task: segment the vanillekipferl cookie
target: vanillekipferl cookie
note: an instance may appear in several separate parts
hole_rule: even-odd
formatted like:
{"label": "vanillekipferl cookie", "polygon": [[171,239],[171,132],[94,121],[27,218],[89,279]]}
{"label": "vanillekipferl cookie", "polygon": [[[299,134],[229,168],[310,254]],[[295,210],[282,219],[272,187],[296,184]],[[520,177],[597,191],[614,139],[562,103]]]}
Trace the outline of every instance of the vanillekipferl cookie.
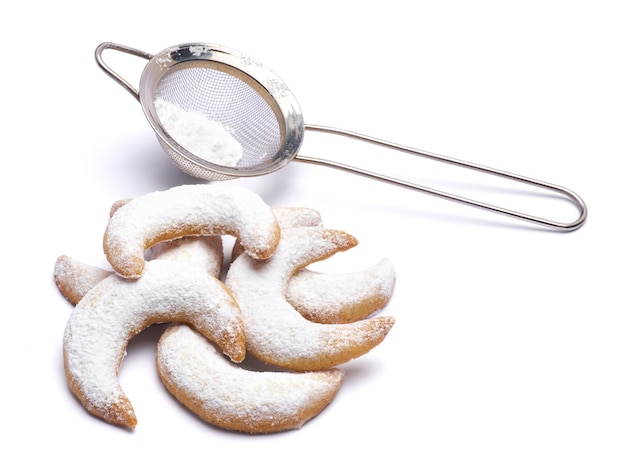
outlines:
{"label": "vanillekipferl cookie", "polygon": [[[395,268],[389,259],[382,259],[377,264],[364,270],[350,273],[323,273],[305,268],[299,270],[290,278],[285,298],[299,313],[312,322],[325,323],[348,323],[364,319],[386,306],[391,298],[395,285]],[[323,227],[320,213],[310,208],[294,207],[273,208],[273,210],[281,228],[298,227]],[[244,249],[238,249],[239,254]]]}
{"label": "vanillekipferl cookie", "polygon": [[269,433],[299,428],[306,422],[317,415],[332,401],[342,384],[344,373],[338,369],[301,373],[285,371],[249,371],[225,359],[212,343],[192,329],[183,325],[176,325],[168,328],[159,340],[156,357],[158,373],[167,389],[183,404],[206,422],[226,429],[250,433]]}
{"label": "vanillekipferl cookie", "polygon": [[70,388],[88,411],[108,422],[132,428],[136,425],[136,417],[132,405],[120,386],[117,374],[130,339],[153,323],[182,322],[191,325],[209,339],[215,342],[232,361],[241,362],[245,356],[245,334],[239,308],[231,293],[218,279],[201,269],[170,261],[157,259],[146,263],[141,278],[134,280],[125,279],[115,274],[109,276],[90,289],[78,303],[71,314],[66,325],[63,343],[64,362],[67,380]]}
{"label": "vanillekipferl cookie", "polygon": [[123,277],[136,278],[141,276],[145,261],[145,251],[160,242],[188,236],[232,235],[238,238],[249,255],[257,259],[267,258],[273,253],[279,240],[280,229],[271,209],[255,192],[242,188],[197,184],[174,187],[168,190],[152,192],[127,201],[112,212],[103,240],[104,253],[114,270]]}
{"label": "vanillekipferl cookie", "polygon": [[384,258],[374,265],[363,270],[347,273],[323,273],[307,269],[301,269],[290,279],[286,293],[286,299],[302,316],[313,322],[332,324],[349,323],[364,319],[381,310],[387,305],[393,294],[395,283],[395,269],[390,259]]}

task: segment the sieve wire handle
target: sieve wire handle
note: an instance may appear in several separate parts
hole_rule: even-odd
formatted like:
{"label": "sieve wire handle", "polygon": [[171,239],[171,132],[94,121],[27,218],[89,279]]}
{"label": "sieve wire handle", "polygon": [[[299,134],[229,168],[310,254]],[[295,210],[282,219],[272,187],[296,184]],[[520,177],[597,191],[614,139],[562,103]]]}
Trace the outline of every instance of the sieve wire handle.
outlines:
{"label": "sieve wire handle", "polygon": [[571,222],[564,223],[538,217],[478,201],[391,177],[338,162],[312,157],[297,155],[293,160],[325,166],[347,171],[357,175],[369,177],[376,180],[425,193],[445,199],[503,215],[512,217],[560,231],[573,231],[581,227],[586,220],[588,211],[585,203],[577,194],[567,188],[492,168],[455,159],[386,141],[349,131],[324,126],[306,125],[305,130],[334,134],[347,137],[440,162],[454,165],[468,169],[508,179],[558,193],[571,201],[577,208],[579,212],[578,218]]}
{"label": "sieve wire handle", "polygon": [[107,65],[102,56],[105,50],[111,49],[133,55],[144,59],[149,60],[153,57],[153,55],[133,48],[110,42],[104,42],[97,47],[95,51],[95,57],[96,61],[103,71],[117,82],[139,101],[139,94],[136,88],[135,88],[126,80]]}

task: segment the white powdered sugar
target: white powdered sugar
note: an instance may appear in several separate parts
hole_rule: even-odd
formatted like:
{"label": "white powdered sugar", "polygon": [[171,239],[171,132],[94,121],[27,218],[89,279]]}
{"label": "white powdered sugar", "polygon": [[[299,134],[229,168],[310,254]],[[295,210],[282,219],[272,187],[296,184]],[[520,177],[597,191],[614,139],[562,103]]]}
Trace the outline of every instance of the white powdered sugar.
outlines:
{"label": "white powdered sugar", "polygon": [[241,145],[220,122],[208,119],[202,112],[194,110],[186,110],[177,104],[170,102],[158,96],[154,102],[156,112],[164,128],[174,140],[188,151],[201,158],[213,163],[225,166],[235,167],[241,159],[243,154],[243,149]]}

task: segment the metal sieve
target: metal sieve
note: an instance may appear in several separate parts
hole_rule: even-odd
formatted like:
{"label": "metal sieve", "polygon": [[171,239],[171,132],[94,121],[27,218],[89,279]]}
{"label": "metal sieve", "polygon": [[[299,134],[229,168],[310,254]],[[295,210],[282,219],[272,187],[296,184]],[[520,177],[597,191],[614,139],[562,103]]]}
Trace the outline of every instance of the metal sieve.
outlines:
{"label": "metal sieve", "polygon": [[[507,172],[424,151],[344,130],[321,126],[305,125],[299,105],[290,90],[280,78],[260,62],[238,51],[208,43],[188,43],[170,47],[154,55],[129,47],[107,42],[99,45],[95,52],[96,61],[101,68],[138,100],[163,149],[177,167],[189,175],[206,180],[220,180],[263,175],[278,170],[291,161],[305,162],[339,169],[499,214],[512,217],[560,231],[571,231],[580,228],[587,218],[587,206],[578,195],[567,188]],[[341,163],[313,157],[298,155],[306,130],[335,134],[433,160],[508,179],[558,193],[571,201],[579,211],[579,217],[572,222],[564,223],[538,217],[456,195]],[[242,147],[241,157],[235,166],[197,155],[177,141],[165,127],[157,112],[155,101],[158,97],[183,109],[200,112],[209,120],[220,123],[224,128]],[[109,49],[133,55],[148,61],[141,75],[138,91],[103,60],[103,52]]]}

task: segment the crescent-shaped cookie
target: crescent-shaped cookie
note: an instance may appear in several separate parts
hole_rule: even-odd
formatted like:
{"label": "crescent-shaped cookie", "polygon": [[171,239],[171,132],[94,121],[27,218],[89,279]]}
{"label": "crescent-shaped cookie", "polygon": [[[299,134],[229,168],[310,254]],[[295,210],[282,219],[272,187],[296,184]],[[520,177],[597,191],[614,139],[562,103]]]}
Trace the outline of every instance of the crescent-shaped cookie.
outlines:
{"label": "crescent-shaped cookie", "polygon": [[123,202],[112,211],[103,239],[103,247],[107,259],[115,271],[123,277],[136,278],[141,276],[145,262],[145,251],[159,242],[176,239],[187,236],[232,235],[239,239],[248,254],[254,258],[264,259],[272,254],[279,240],[280,229],[272,211],[257,194],[244,188],[198,184],[178,186],[164,191],[155,191]]}
{"label": "crescent-shaped cookie", "polygon": [[54,268],[54,280],[61,293],[71,304],[75,305],[83,298],[85,294],[101,281],[112,275],[111,271],[107,270],[84,263],[74,259],[66,255],[62,255],[57,258]]}
{"label": "crescent-shaped cookie", "polygon": [[332,324],[349,323],[364,319],[385,307],[392,296],[395,284],[395,269],[390,259],[382,259],[376,264],[363,270],[349,273],[321,273],[304,268],[298,271],[290,280],[286,294],[287,301],[304,317],[313,322]]}
{"label": "crescent-shaped cookie", "polygon": [[135,280],[128,280],[114,274],[106,278],[89,290],[75,307],[68,320],[64,335],[63,347],[66,375],[70,388],[89,412],[111,423],[133,428],[136,424],[136,417],[130,402],[121,388],[117,376],[128,342],[135,335],[153,323],[180,322],[190,324],[200,333],[216,343],[234,362],[242,361],[245,356],[245,333],[238,305],[229,291],[218,279],[202,270],[185,264],[164,260],[153,260],[146,263],[142,277]]}
{"label": "crescent-shaped cookie", "polygon": [[[295,273],[290,280],[286,294],[286,299],[302,315],[310,321],[322,323],[348,323],[367,318],[373,313],[381,309],[390,301],[395,285],[395,269],[389,259],[383,259],[373,266],[362,271],[342,274],[326,274],[304,268]],[[273,210],[281,228],[294,227],[322,227],[322,221],[320,214],[316,210],[300,207],[280,207]]]}
{"label": "crescent-shaped cookie", "polygon": [[187,326],[176,325],[168,328],[160,338],[157,349],[157,366],[159,374],[166,388],[183,404],[206,422],[227,429],[250,433],[268,433],[298,428],[322,411],[334,398],[342,382],[344,374],[340,369],[304,373],[288,372],[250,371],[229,362],[211,343]]}
{"label": "crescent-shaped cookie", "polygon": [[354,237],[344,232],[320,227],[282,228],[280,243],[271,258],[261,261],[242,254],[232,262],[225,281],[240,305],[245,327],[247,347],[250,353],[266,363],[298,371],[308,371],[326,369],[346,362],[364,354],[382,342],[395,322],[392,317],[375,317],[347,324],[323,324],[310,322],[300,315],[286,299],[285,295],[289,280],[296,271],[311,263],[327,258],[336,253],[353,247],[358,243]]}

